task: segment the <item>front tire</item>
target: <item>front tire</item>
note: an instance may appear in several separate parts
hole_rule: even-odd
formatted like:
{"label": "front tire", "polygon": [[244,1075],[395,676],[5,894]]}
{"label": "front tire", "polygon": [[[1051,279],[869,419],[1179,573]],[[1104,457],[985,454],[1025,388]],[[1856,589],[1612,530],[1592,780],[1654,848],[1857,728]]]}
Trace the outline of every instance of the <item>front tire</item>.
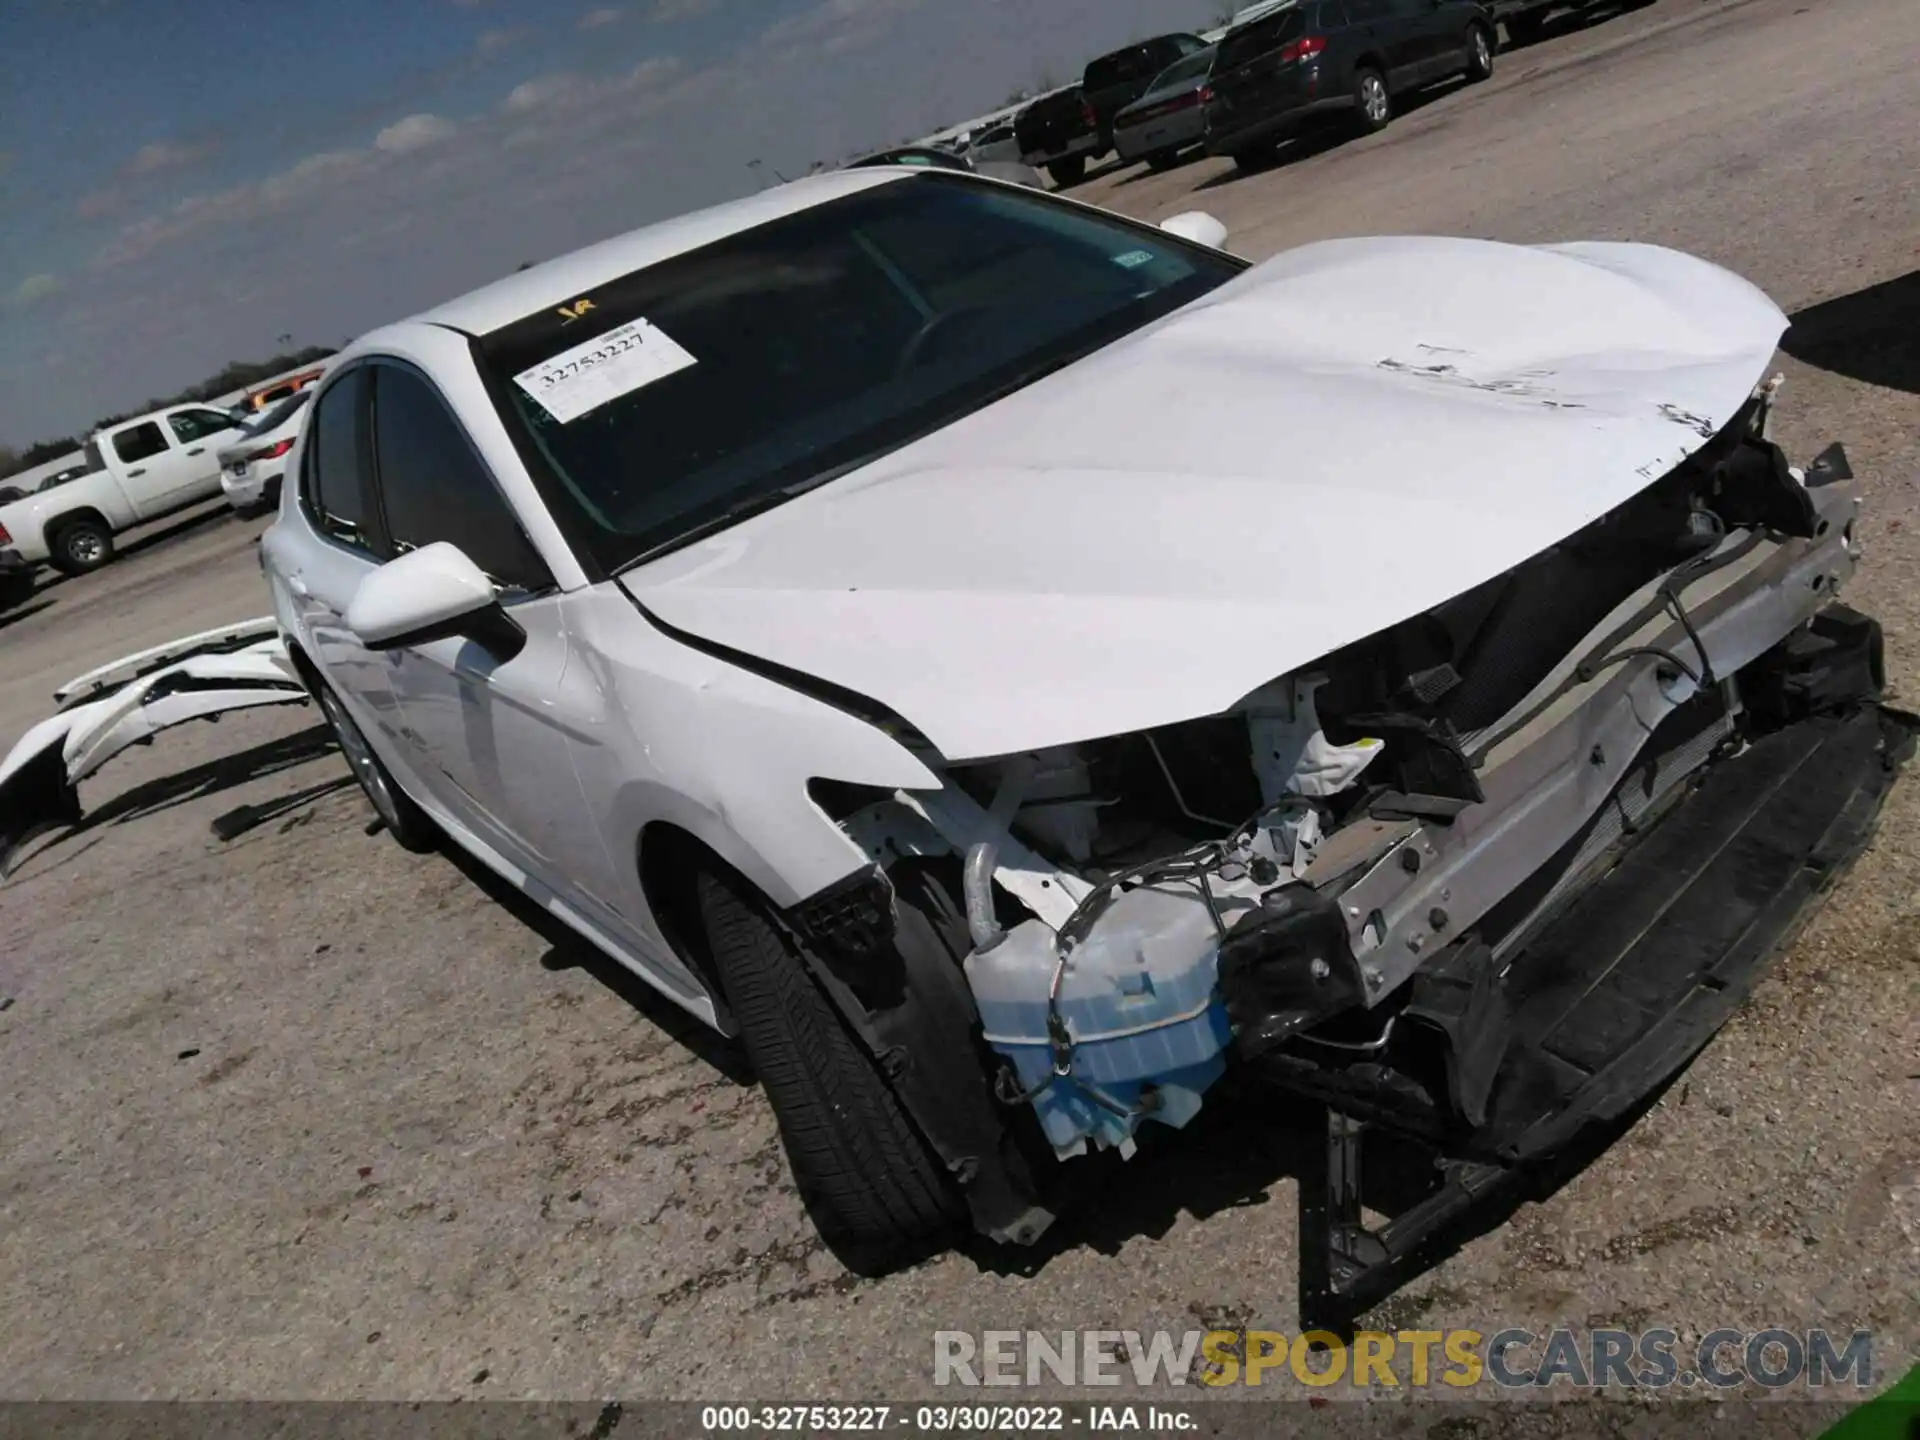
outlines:
{"label": "front tire", "polygon": [[314,688],[315,698],[336,739],[354,777],[386,830],[402,848],[418,854],[436,849],[437,831],[430,817],[402,791],[330,687],[321,681]]}
{"label": "front tire", "polygon": [[734,874],[711,869],[696,878],[698,904],[721,990],[740,1028],[741,1041],[774,1111],[795,1183],[823,1240],[851,1271],[880,1274],[927,1256],[952,1243],[967,1212],[963,1201],[871,1058],[811,975],[792,943],[774,926],[757,896]]}
{"label": "front tire", "polygon": [[49,539],[49,561],[65,575],[78,576],[99,568],[114,558],[113,532],[104,522],[82,518],[64,522]]}
{"label": "front tire", "polygon": [[1066,189],[1081,182],[1086,175],[1087,163],[1085,156],[1071,156],[1049,163],[1046,168],[1047,173],[1057,188]]}
{"label": "front tire", "polygon": [[1391,99],[1384,76],[1378,71],[1370,68],[1362,68],[1356,72],[1354,87],[1354,111],[1356,127],[1361,134],[1371,134],[1383,129],[1392,119]]}

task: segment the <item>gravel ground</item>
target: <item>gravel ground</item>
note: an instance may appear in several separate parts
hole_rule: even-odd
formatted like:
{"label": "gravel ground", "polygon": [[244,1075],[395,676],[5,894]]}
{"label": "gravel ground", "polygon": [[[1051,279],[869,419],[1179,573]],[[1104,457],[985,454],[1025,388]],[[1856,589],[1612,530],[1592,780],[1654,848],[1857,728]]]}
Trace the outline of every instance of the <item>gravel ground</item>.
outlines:
{"label": "gravel ground", "polygon": [[[0,893],[0,1048],[0,1395],[15,1397],[870,1397],[928,1390],[934,1329],[1295,1325],[1296,1194],[1278,1117],[1222,1103],[1151,1166],[1134,1167],[1027,1263],[957,1253],[879,1282],[850,1278],[821,1250],[791,1189],[768,1110],[736,1056],[445,858],[411,856],[363,829],[368,813],[305,709],[178,730],[87,783],[83,829],[33,849]],[[1095,176],[1077,194],[1153,218],[1204,205],[1253,257],[1321,236],[1376,232],[1462,233],[1523,241],[1591,237],[1667,242],[1727,263],[1771,291],[1797,318],[1786,345],[1782,438],[1800,456],[1842,437],[1870,491],[1866,568],[1848,598],[1883,618],[1897,692],[1920,698],[1920,137],[1911,106],[1920,9],[1904,0],[1664,0],[1501,56],[1491,84],[1436,95],[1375,136],[1240,179],[1222,162]],[[1920,1352],[1920,787],[1897,787],[1877,841],[1750,1004],[1636,1130],[1568,1185],[1411,1285],[1375,1318],[1403,1326],[1873,1327],[1888,1378]],[[264,610],[249,525],[223,517],[186,528],[0,622],[0,734],[40,718],[56,681],[130,649]],[[284,818],[221,845],[208,822],[238,805],[306,795]]]}

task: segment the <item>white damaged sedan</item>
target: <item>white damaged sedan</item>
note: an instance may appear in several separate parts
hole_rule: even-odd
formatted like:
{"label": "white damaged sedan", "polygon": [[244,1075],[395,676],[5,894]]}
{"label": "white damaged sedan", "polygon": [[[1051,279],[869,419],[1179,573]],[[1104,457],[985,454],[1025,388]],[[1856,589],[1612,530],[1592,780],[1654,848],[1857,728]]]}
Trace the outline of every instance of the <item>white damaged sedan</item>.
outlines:
{"label": "white damaged sedan", "polygon": [[[1037,1239],[1105,1149],[1151,1164],[1154,1133],[1188,1123],[1229,1071],[1328,1114],[1330,1158],[1308,1296],[1325,1313],[1368,1303],[1473,1199],[1623,1118],[1713,1035],[1828,878],[1861,846],[1910,743],[1908,718],[1882,707],[1879,627],[1833,599],[1855,564],[1856,491],[1839,448],[1797,469],[1767,437],[1780,309],[1738,276],[1655,246],[1396,238],[1321,242],[1249,267],[1203,215],[1152,228],[1087,206],[963,175],[879,168],[829,174],[596,245],[367,336],[334,360],[289,463],[289,497],[261,549],[285,646],[392,836],[410,848],[451,840],[686,1009],[743,1041],[778,1116],[797,1183],[825,1239],[856,1268],[891,1266],[972,1229],[1007,1243]],[[1433,1148],[1440,1196],[1380,1231],[1361,1225],[1357,1135],[1378,1124]]]}

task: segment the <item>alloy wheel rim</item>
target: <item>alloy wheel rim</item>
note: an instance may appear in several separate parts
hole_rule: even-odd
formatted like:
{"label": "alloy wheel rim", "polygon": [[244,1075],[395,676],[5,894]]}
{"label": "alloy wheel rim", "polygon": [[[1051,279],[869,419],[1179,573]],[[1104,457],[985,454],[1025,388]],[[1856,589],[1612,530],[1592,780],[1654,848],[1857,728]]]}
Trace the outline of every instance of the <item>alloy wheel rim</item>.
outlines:
{"label": "alloy wheel rim", "polygon": [[1384,118],[1386,107],[1386,97],[1383,83],[1377,77],[1369,76],[1363,83],[1366,113],[1370,119],[1377,121]]}
{"label": "alloy wheel rim", "polygon": [[1485,69],[1489,61],[1489,56],[1487,42],[1483,33],[1476,31],[1474,38],[1474,59],[1476,68]]}
{"label": "alloy wheel rim", "polygon": [[397,809],[383,772],[362,735],[330,695],[325,698],[324,709],[351,770],[378,814],[390,827],[397,824]]}
{"label": "alloy wheel rim", "polygon": [[74,536],[68,547],[73,558],[84,563],[92,563],[98,560],[102,552],[102,544],[98,536],[90,533]]}

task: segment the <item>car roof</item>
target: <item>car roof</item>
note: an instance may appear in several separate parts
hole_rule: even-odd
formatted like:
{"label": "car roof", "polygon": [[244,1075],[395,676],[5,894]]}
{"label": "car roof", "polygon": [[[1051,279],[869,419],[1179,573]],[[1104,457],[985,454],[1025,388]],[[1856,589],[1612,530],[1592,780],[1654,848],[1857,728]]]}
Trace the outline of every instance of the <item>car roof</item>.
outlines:
{"label": "car roof", "polygon": [[831,172],[804,178],[757,194],[637,229],[510,275],[415,317],[420,322],[442,325],[471,334],[484,335],[538,311],[561,305],[610,281],[761,225],[922,172],[905,168],[873,167]]}

